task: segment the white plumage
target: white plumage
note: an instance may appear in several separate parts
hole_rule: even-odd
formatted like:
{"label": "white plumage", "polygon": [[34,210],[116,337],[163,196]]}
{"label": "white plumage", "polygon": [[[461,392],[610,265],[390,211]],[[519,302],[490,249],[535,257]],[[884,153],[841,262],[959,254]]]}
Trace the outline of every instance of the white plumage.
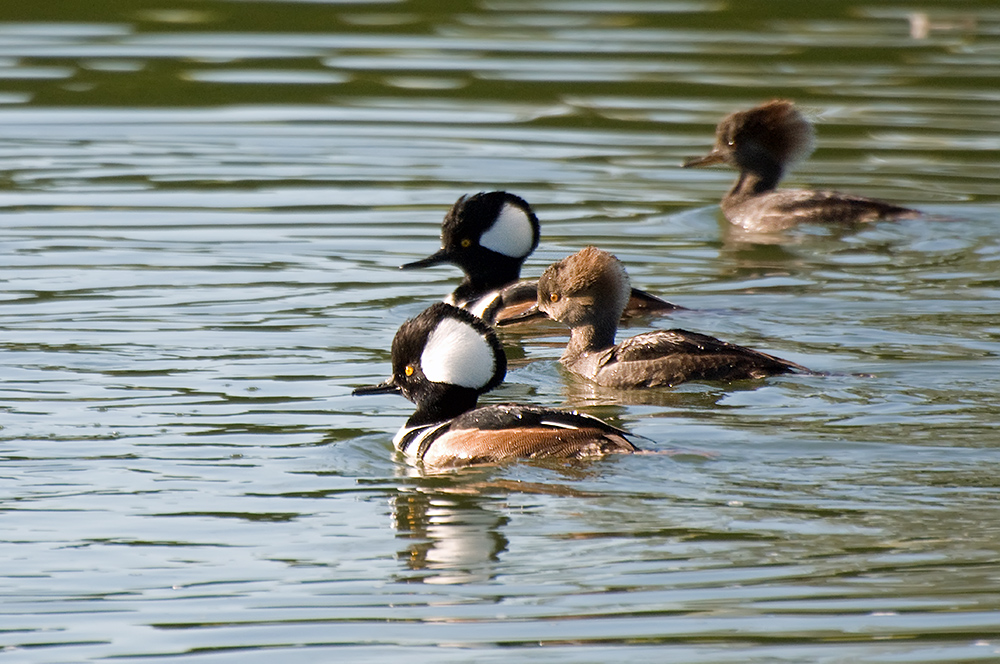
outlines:
{"label": "white plumage", "polygon": [[421,366],[427,379],[433,382],[447,383],[475,389],[482,388],[490,382],[496,369],[493,349],[484,337],[471,326],[454,318],[445,317],[429,335],[421,357]]}
{"label": "white plumage", "polygon": [[530,219],[524,210],[505,201],[499,213],[495,222],[480,238],[480,246],[510,257],[519,258],[527,256],[532,250],[534,237],[534,228]]}

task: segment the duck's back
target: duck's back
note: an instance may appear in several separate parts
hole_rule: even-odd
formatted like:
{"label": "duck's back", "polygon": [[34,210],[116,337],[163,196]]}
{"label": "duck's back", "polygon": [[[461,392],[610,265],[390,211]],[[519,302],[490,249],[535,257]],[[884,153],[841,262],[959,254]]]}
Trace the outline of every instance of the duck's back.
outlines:
{"label": "duck's back", "polygon": [[637,450],[627,439],[625,432],[609,425],[596,418],[578,413],[532,406],[506,404],[485,406],[460,415],[418,442],[418,450],[405,450],[430,466],[456,466],[496,462],[512,459],[562,458],[571,459],[601,456],[616,453],[631,453]]}
{"label": "duck's back", "polygon": [[798,371],[809,372],[806,368],[770,355],[700,334],[679,329],[674,329],[637,335],[591,357],[594,362],[591,378],[600,385],[611,387],[646,387],[671,386],[690,380],[733,380],[752,379]]}
{"label": "duck's back", "polygon": [[728,197],[722,201],[722,210],[730,222],[749,231],[762,232],[781,230],[802,223],[820,223],[849,224],[918,217],[918,211],[877,200],[830,191],[794,190],[772,190],[752,197]]}

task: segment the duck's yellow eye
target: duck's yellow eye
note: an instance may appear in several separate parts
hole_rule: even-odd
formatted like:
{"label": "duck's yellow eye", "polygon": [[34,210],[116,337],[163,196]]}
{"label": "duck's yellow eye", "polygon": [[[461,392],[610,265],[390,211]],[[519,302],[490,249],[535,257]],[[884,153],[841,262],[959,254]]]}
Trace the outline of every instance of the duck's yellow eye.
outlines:
{"label": "duck's yellow eye", "polygon": [[554,303],[559,301],[560,297],[561,296],[557,293],[554,292],[549,294],[549,300]]}
{"label": "duck's yellow eye", "polygon": [[466,248],[470,247],[472,243],[471,239],[465,238],[460,241],[460,243],[461,247]]}
{"label": "duck's yellow eye", "polygon": [[407,365],[404,370],[404,374],[408,377],[412,376],[415,370],[413,366],[411,365]]}

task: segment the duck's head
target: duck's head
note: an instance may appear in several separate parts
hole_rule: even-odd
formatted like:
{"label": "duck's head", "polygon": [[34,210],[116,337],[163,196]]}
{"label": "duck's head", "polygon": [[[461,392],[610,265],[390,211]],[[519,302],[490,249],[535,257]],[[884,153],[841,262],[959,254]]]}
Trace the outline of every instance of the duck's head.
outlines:
{"label": "duck's head", "polygon": [[459,267],[469,276],[488,276],[491,270],[504,268],[505,274],[513,266],[515,279],[522,263],[537,248],[540,232],[538,220],[527,201],[513,194],[501,190],[460,197],[445,216],[442,224],[441,249],[427,258],[403,265],[402,269],[420,268],[448,262]]}
{"label": "duck's head", "polygon": [[392,341],[392,376],[381,384],[357,387],[352,393],[356,395],[387,393],[399,393],[417,405],[419,413],[427,413],[428,419],[453,417],[474,407],[479,395],[495,388],[503,381],[506,370],[506,357],[494,330],[480,319],[463,310],[440,301],[401,325]]}
{"label": "duck's head", "polygon": [[698,167],[721,163],[727,163],[743,171],[771,170],[776,166],[782,173],[795,163],[805,158],[813,151],[814,128],[790,100],[773,100],[756,107],[732,113],[719,122],[716,131],[716,142],[711,152],[704,156],[687,160],[683,167]]}

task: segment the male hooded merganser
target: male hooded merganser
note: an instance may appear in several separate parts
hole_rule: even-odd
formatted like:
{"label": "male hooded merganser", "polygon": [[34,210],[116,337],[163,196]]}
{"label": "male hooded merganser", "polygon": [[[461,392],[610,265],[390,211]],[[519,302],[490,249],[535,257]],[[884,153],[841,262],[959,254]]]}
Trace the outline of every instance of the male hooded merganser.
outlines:
{"label": "male hooded merganser", "polygon": [[788,167],[809,155],[813,148],[813,128],[807,119],[788,100],[774,100],[748,110],[735,112],[725,117],[717,126],[715,147],[707,155],[685,161],[683,168],[703,166],[724,162],[740,170],[739,178],[722,200],[721,209],[730,222],[749,231],[764,232],[781,230],[802,222],[854,223],[917,217],[918,211],[867,198],[829,191],[797,190],[775,190]]}
{"label": "male hooded merganser", "polygon": [[415,404],[417,408],[394,438],[395,447],[412,461],[419,461],[429,466],[460,466],[522,458],[581,458],[616,453],[632,453],[638,449],[627,440],[625,432],[591,416],[575,412],[525,405],[507,404],[476,407],[478,396],[498,386],[506,374],[506,357],[493,329],[481,319],[464,310],[440,301],[401,326],[392,342],[392,377],[380,384],[355,388],[354,394],[400,393]]}
{"label": "male hooded merganser", "polygon": [[[401,269],[421,268],[447,262],[458,266],[465,274],[465,279],[444,301],[466,310],[491,323],[527,308],[535,302],[536,280],[518,281],[522,264],[538,245],[540,229],[537,217],[524,199],[505,191],[491,191],[460,197],[445,216],[442,224],[441,249],[427,258],[403,265]],[[682,308],[635,288],[629,301],[628,313],[676,310]]]}
{"label": "male hooded merganser", "polygon": [[522,319],[545,316],[567,324],[571,329],[570,339],[561,361],[567,369],[602,386],[620,388],[671,386],[690,380],[733,380],[757,378],[796,371],[812,373],[803,366],[705,335],[677,329],[644,333],[614,344],[617,324],[628,295],[628,276],[622,264],[613,255],[593,247],[586,248],[548,267],[539,280],[536,306],[521,315]]}

